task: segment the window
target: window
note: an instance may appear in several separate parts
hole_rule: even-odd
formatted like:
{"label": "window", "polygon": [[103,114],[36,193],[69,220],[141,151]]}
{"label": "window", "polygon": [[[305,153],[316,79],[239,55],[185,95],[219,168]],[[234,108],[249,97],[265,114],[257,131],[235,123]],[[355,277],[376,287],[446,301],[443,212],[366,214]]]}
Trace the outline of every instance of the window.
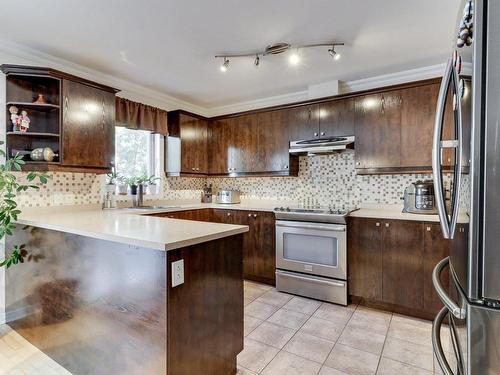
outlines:
{"label": "window", "polygon": [[123,127],[115,127],[115,163],[116,171],[121,175],[127,177],[136,177],[146,173],[150,176],[153,175],[158,175],[160,159],[159,135],[150,133],[149,131],[128,129]]}

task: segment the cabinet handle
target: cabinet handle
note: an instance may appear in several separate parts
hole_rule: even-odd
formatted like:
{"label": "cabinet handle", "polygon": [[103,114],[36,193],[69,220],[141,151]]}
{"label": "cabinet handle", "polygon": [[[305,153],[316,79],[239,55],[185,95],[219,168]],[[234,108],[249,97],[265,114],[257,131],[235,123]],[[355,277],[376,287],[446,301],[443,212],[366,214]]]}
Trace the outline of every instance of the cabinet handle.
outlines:
{"label": "cabinet handle", "polygon": [[318,135],[317,131],[316,133],[315,131],[314,136],[317,137]]}
{"label": "cabinet handle", "polygon": [[284,168],[287,169],[290,167],[287,165],[285,165]]}
{"label": "cabinet handle", "polygon": [[385,227],[387,228],[391,226],[390,225],[389,223],[385,223]]}
{"label": "cabinet handle", "polygon": [[360,162],[358,161],[357,160],[356,165],[360,165]]}
{"label": "cabinet handle", "polygon": [[325,132],[321,132],[321,136],[325,136],[326,133]]}
{"label": "cabinet handle", "polygon": [[376,222],[376,226],[379,227],[380,227],[380,223],[378,222]]}
{"label": "cabinet handle", "polygon": [[227,216],[231,216],[231,212],[230,214],[228,211]]}
{"label": "cabinet handle", "polygon": [[427,226],[426,229],[427,231],[431,231],[431,227],[429,226]]}
{"label": "cabinet handle", "polygon": [[256,218],[257,218],[257,214],[253,214],[253,217]]}
{"label": "cabinet handle", "polygon": [[193,166],[192,171],[195,171],[195,168]]}
{"label": "cabinet handle", "polygon": [[199,168],[195,168],[196,171],[199,171]]}
{"label": "cabinet handle", "polygon": [[251,217],[253,215],[249,213],[248,216],[249,217]]}

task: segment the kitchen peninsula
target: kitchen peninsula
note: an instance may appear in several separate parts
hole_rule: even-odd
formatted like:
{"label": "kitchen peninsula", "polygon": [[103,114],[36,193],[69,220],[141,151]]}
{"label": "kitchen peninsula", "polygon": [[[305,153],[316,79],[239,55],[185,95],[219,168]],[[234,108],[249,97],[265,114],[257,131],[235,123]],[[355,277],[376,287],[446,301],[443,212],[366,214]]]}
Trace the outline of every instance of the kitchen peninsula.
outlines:
{"label": "kitchen peninsula", "polygon": [[[234,374],[236,370],[236,356],[243,348],[243,304],[242,235],[248,230],[248,226],[198,222],[140,215],[132,210],[103,211],[95,207],[26,210],[19,219],[17,229],[6,246],[25,243],[30,255],[21,267],[15,267],[6,271],[6,314],[11,326],[29,341],[71,372],[77,374],[220,374]],[[183,276],[173,277],[174,268],[183,272]]]}

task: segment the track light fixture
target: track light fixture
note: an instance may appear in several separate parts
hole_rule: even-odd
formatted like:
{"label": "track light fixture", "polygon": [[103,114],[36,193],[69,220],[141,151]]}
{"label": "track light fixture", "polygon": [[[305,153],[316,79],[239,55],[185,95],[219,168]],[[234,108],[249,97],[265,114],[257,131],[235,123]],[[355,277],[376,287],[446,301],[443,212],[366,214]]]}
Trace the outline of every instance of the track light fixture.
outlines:
{"label": "track light fixture", "polygon": [[224,57],[224,61],[222,65],[221,64],[220,69],[222,72],[226,72],[229,66],[229,59],[226,57]]}
{"label": "track light fixture", "polygon": [[297,65],[300,61],[300,57],[298,53],[299,49],[313,48],[318,47],[329,47],[328,52],[334,60],[340,60],[340,54],[335,49],[336,46],[343,46],[344,42],[328,42],[330,43],[307,44],[297,45],[293,45],[286,43],[278,43],[267,46],[263,51],[238,53],[233,53],[217,54],[215,58],[223,58],[223,63],[219,69],[223,72],[227,71],[229,64],[229,58],[251,57],[255,57],[254,62],[255,67],[259,67],[261,57],[280,54],[293,48],[297,51],[289,56],[289,61],[291,65]]}

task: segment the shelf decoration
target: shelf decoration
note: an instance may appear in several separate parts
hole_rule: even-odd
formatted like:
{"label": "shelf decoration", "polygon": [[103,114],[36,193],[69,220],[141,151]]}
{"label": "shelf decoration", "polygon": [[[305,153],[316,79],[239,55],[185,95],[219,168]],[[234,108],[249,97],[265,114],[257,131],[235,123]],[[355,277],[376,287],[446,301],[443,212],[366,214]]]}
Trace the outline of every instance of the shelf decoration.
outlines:
{"label": "shelf decoration", "polygon": [[21,115],[17,117],[16,122],[19,128],[19,131],[23,132],[27,132],[29,128],[31,120],[29,118],[26,111],[22,110]]}
{"label": "shelf decoration", "polygon": [[9,112],[11,115],[11,121],[13,125],[13,130],[14,132],[19,131],[19,127],[17,123],[17,120],[19,116],[18,113],[19,109],[15,106],[11,106],[10,108],[9,106]]}
{"label": "shelf decoration", "polygon": [[58,156],[50,147],[47,147],[43,148],[37,148],[31,151],[30,156],[31,160],[36,161],[44,161],[51,162]]}
{"label": "shelf decoration", "polygon": [[37,100],[32,103],[37,104],[47,104],[45,100],[45,98],[43,94],[38,94]]}

